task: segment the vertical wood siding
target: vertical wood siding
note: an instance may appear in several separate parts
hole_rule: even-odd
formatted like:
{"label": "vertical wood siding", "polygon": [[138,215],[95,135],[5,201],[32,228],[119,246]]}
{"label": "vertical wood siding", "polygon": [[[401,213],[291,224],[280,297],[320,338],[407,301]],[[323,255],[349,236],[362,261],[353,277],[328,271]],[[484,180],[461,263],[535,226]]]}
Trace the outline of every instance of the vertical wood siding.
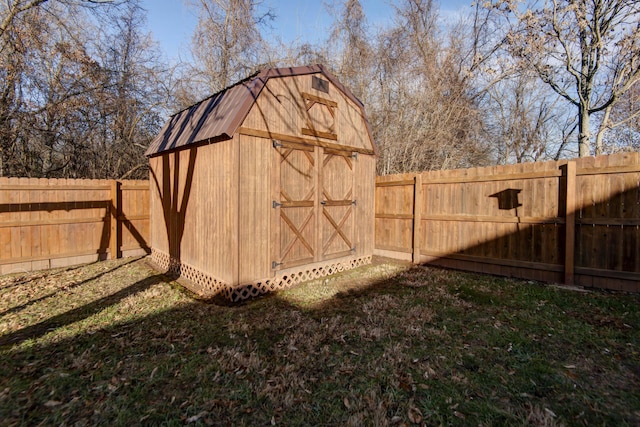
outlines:
{"label": "vertical wood siding", "polygon": [[240,167],[241,173],[239,179],[239,256],[239,283],[245,283],[260,278],[268,277],[272,274],[271,269],[271,249],[273,236],[272,232],[271,217],[273,209],[271,205],[275,197],[271,183],[273,156],[273,149],[269,141],[262,138],[241,135],[240,140]]}
{"label": "vertical wood siding", "polygon": [[238,139],[234,139],[201,147],[164,154],[150,159],[152,195],[152,248],[160,251],[183,263],[200,270],[228,283],[232,283],[237,279],[238,265],[238,181],[239,177],[238,158]]}

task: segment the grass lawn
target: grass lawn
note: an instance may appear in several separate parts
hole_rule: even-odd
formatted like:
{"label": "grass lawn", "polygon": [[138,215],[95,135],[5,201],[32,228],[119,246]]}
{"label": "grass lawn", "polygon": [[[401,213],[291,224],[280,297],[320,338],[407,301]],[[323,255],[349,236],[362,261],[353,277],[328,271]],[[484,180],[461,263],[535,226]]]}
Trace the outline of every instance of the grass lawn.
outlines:
{"label": "grass lawn", "polygon": [[640,425],[640,296],[572,291],[530,282],[455,272],[427,267],[410,269],[402,264],[377,260],[375,264],[234,306],[197,301],[174,282],[148,268],[146,259],[123,259],[78,267],[0,277],[0,425],[137,425],[427,425]]}

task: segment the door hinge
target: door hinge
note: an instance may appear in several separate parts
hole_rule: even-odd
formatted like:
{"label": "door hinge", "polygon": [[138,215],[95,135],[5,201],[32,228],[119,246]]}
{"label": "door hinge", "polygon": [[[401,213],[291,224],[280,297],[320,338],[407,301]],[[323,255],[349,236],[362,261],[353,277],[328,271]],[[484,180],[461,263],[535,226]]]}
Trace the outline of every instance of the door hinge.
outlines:
{"label": "door hinge", "polygon": [[357,204],[357,200],[353,200],[352,203],[355,207]]}
{"label": "door hinge", "polygon": [[283,263],[281,262],[272,261],[271,268],[275,270],[277,267],[283,265]]}
{"label": "door hinge", "polygon": [[274,148],[276,148],[284,146],[281,143],[274,139],[275,140],[272,140],[273,149]]}
{"label": "door hinge", "polygon": [[323,200],[324,201],[319,202],[322,204],[320,205],[326,205],[327,202]]}
{"label": "door hinge", "polygon": [[352,158],[357,160],[358,156],[358,152],[352,152],[351,158],[352,156]]}
{"label": "door hinge", "polygon": [[274,208],[274,209],[282,206],[283,204],[278,202],[274,200],[272,202],[272,208]]}
{"label": "door hinge", "polygon": [[351,250],[351,252],[354,252],[355,254],[356,250],[356,246],[354,246]]}

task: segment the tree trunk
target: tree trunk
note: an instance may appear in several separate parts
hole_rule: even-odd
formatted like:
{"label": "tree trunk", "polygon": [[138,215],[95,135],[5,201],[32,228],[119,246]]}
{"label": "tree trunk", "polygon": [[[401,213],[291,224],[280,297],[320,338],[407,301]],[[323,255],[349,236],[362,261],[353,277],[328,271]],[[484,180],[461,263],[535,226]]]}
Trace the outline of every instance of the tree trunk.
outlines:
{"label": "tree trunk", "polygon": [[604,136],[605,132],[609,129],[609,120],[612,108],[611,105],[604,110],[604,115],[596,136],[596,141],[595,154],[596,156],[604,154],[604,149],[603,144]]}
{"label": "tree trunk", "polygon": [[578,137],[579,149],[579,157],[586,157],[591,155],[590,147],[591,143],[590,138],[591,138],[590,125],[590,118],[587,109],[581,105],[579,109],[579,133]]}

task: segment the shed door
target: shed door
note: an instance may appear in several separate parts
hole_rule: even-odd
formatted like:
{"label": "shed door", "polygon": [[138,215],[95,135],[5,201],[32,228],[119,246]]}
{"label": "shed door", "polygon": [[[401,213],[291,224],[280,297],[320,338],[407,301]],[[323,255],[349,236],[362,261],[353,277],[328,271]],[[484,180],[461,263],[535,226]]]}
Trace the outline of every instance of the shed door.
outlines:
{"label": "shed door", "polygon": [[351,152],[278,141],[274,143],[277,182],[275,191],[276,197],[273,203],[277,239],[274,245],[274,259],[271,266],[275,270],[351,255],[355,249],[355,220],[354,175],[355,162]]}
{"label": "shed door", "polygon": [[321,189],[322,210],[321,221],[321,251],[323,259],[335,258],[350,255],[355,249],[355,214],[354,183],[354,159],[351,152],[324,149],[322,154]]}
{"label": "shed door", "polygon": [[277,227],[279,231],[279,242],[276,242],[276,260],[273,265],[274,269],[285,268],[312,262],[317,259],[316,228],[317,185],[318,167],[314,147],[310,147],[299,144],[279,143],[275,146],[277,167],[279,171],[279,200],[274,201],[274,208],[277,208]]}

